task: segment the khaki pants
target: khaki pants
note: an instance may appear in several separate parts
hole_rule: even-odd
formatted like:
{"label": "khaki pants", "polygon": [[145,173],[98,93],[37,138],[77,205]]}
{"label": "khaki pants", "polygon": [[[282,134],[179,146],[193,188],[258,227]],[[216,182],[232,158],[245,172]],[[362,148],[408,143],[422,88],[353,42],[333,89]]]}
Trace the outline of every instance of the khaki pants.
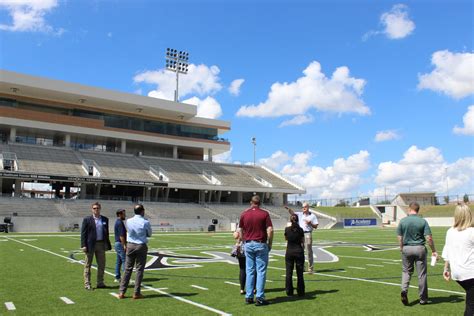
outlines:
{"label": "khaki pants", "polygon": [[105,241],[96,241],[94,252],[90,252],[86,253],[85,259],[84,272],[84,286],[91,286],[91,267],[94,255],[95,255],[97,264],[97,286],[104,285],[104,273],[106,261],[105,250]]}
{"label": "khaki pants", "polygon": [[313,271],[314,267],[314,259],[312,245],[313,240],[312,239],[312,233],[304,233],[304,244],[307,256],[308,264],[308,271]]}

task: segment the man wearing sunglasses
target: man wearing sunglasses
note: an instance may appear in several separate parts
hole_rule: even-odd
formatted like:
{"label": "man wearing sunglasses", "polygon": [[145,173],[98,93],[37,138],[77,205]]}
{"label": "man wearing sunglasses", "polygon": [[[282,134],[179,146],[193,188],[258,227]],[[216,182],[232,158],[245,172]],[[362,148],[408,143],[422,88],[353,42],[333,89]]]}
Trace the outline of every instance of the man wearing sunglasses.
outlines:
{"label": "man wearing sunglasses", "polygon": [[109,238],[109,229],[108,218],[100,214],[101,207],[100,203],[96,202],[91,205],[92,215],[91,215],[84,218],[81,228],[81,247],[85,254],[84,277],[84,285],[86,290],[92,290],[91,285],[91,267],[94,255],[95,255],[97,264],[97,288],[106,288],[104,281],[104,273],[106,261],[105,251],[111,250],[111,244]]}

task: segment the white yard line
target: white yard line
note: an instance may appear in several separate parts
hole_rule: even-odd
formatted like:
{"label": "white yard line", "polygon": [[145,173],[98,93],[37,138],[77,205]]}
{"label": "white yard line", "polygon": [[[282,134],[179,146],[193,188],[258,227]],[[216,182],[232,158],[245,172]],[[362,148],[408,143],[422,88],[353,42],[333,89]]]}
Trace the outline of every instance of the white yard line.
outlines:
{"label": "white yard line", "polygon": [[349,266],[347,268],[357,269],[361,270],[365,270],[366,268],[363,267]]}
{"label": "white yard line", "polygon": [[224,283],[237,286],[240,286],[240,284],[234,283],[235,282],[225,281]]}
{"label": "white yard line", "polygon": [[118,299],[118,295],[120,294],[113,292],[108,293]]}
{"label": "white yard line", "polygon": [[66,297],[60,297],[60,298],[64,303],[69,304],[75,304],[73,301]]}
{"label": "white yard line", "polygon": [[[315,272],[314,275],[319,275],[323,276],[336,278],[350,280],[365,282],[372,283],[388,285],[399,287],[400,287],[400,283],[394,283],[381,281],[366,279],[350,277],[320,273]],[[467,295],[465,294],[467,293],[440,289],[430,288],[428,290],[432,291],[449,293],[463,295]],[[278,270],[287,270],[284,268],[272,267],[268,267],[268,268]],[[410,288],[413,288],[418,289],[418,287],[410,284]]]}
{"label": "white yard line", "polygon": [[207,292],[208,288],[205,288],[197,285],[191,285],[191,287],[203,290],[206,290]]}
{"label": "white yard line", "polygon": [[396,265],[400,265],[400,263],[392,262],[383,262],[381,263],[387,264]]}
{"label": "white yard line", "polygon": [[8,310],[13,311],[11,310],[16,310],[16,308],[14,304],[12,303],[14,302],[5,302],[5,305],[7,309]]}
{"label": "white yard line", "polygon": [[373,260],[388,261],[399,262],[403,261],[400,259],[396,259],[378,258],[367,257],[353,256],[340,255],[337,257],[344,258],[353,258],[358,259]]}
{"label": "white yard line", "polygon": [[366,264],[367,266],[376,267],[384,267],[384,265],[372,264]]}
{"label": "white yard line", "polygon": [[[150,290],[167,296],[183,302],[215,313],[221,315],[230,316],[231,314],[213,308],[203,304],[197,303],[193,301],[165,292],[159,289],[144,285],[142,287]],[[41,251],[69,260],[73,260],[70,258],[53,252],[21,241],[13,239],[9,237],[4,237],[12,241],[14,241],[28,246]],[[115,277],[115,274],[105,270],[105,273],[114,277]],[[93,269],[97,269],[97,267],[92,267]],[[81,261],[75,260],[79,263]]]}

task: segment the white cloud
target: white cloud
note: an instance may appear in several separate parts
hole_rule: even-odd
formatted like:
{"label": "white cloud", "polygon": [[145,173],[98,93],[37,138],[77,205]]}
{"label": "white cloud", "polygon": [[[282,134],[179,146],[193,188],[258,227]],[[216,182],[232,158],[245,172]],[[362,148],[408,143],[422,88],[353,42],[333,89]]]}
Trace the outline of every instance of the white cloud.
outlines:
{"label": "white cloud", "polygon": [[266,158],[259,159],[259,163],[268,167],[273,170],[279,170],[282,165],[290,160],[290,158],[288,154],[280,150],[271,155],[270,157]]}
{"label": "white cloud", "polygon": [[212,97],[208,96],[207,98],[201,99],[197,97],[193,97],[181,102],[194,105],[198,106],[197,107],[197,117],[199,117],[215,119],[219,118],[222,114],[222,110],[220,105],[217,100]]}
{"label": "white cloud", "polygon": [[453,53],[447,50],[435,52],[432,56],[431,63],[436,67],[431,73],[419,75],[419,80],[418,89],[428,89],[443,93],[453,98],[458,99],[465,97],[474,93],[474,53]]}
{"label": "white cloud", "polygon": [[[192,94],[196,94],[202,96],[212,94],[222,89],[219,76],[220,71],[218,67],[213,65],[209,67],[203,64],[200,65],[190,64],[188,68],[188,74],[179,76],[179,96],[182,97]],[[174,92],[176,88],[176,74],[165,69],[162,69],[154,71],[145,71],[138,74],[133,78],[135,83],[144,83],[157,85],[156,89],[149,92],[148,96],[172,100],[174,100]]]}
{"label": "white cloud", "polygon": [[401,4],[397,4],[392,7],[392,9],[388,12],[383,13],[380,19],[381,22],[384,26],[384,32],[388,38],[393,39],[400,39],[405,37],[411,34],[415,28],[415,23],[409,19],[408,14],[408,6]]}
{"label": "white cloud", "polygon": [[363,41],[368,40],[372,36],[382,34],[386,36],[390,39],[401,39],[406,37],[412,33],[415,28],[415,24],[408,16],[408,6],[401,4],[397,4],[392,7],[390,11],[383,13],[380,17],[380,23],[383,27],[383,30],[372,30],[363,35]]}
{"label": "white cloud", "polygon": [[374,192],[381,192],[382,188],[386,187],[390,188],[391,193],[395,193],[411,191],[433,191],[443,195],[446,191],[446,167],[448,172],[448,180],[450,192],[458,192],[461,190],[468,190],[465,192],[471,192],[474,182],[474,157],[470,157],[462,158],[451,164],[445,161],[439,149],[433,147],[429,147],[425,149],[420,149],[415,146],[411,146],[404,154],[403,158],[398,162],[387,161],[379,164],[375,179],[375,183],[380,186]]}
{"label": "white cloud", "polygon": [[377,132],[374,140],[377,142],[382,142],[391,140],[395,140],[400,138],[400,135],[396,132],[398,131],[390,130],[385,130],[383,131],[379,131]]}
{"label": "white cloud", "polygon": [[61,28],[55,29],[46,22],[45,15],[58,5],[58,0],[0,0],[0,9],[7,10],[12,20],[11,24],[0,24],[0,30],[19,32],[38,32],[51,33],[57,35],[61,35],[65,30]]}
{"label": "white cloud", "polygon": [[[213,155],[212,160],[213,158],[213,162],[220,163],[228,163],[228,164],[232,163],[232,147],[230,150],[221,154]],[[203,160],[207,160],[207,155],[205,155]]]}
{"label": "white cloud", "polygon": [[238,96],[240,93],[240,89],[242,85],[245,81],[244,79],[236,79],[232,81],[228,89],[231,94],[235,96]]}
{"label": "white cloud", "polygon": [[[370,154],[366,151],[362,151],[346,158],[339,158],[335,160],[332,166],[326,167],[322,167],[309,164],[310,160],[314,155],[308,151],[306,152],[298,153],[291,157],[291,162],[285,165],[281,169],[273,168],[284,176],[293,181],[302,185],[307,191],[307,196],[311,195],[320,198],[337,198],[349,196],[364,182],[362,174],[368,170],[370,166]],[[282,156],[282,152],[278,151],[273,155]],[[271,157],[266,160],[263,159],[259,161],[272,161]],[[289,157],[285,152],[285,157]]]}
{"label": "white cloud", "polygon": [[296,116],[291,119],[283,121],[279,126],[279,127],[283,127],[297,125],[301,125],[313,122],[314,120],[314,118],[310,115],[299,115],[297,116]]}
{"label": "white cloud", "polygon": [[463,117],[463,119],[464,127],[460,127],[456,126],[453,129],[453,133],[458,134],[469,135],[474,136],[474,105],[472,105],[468,107],[468,111],[466,113]]}
{"label": "white cloud", "polygon": [[330,79],[322,72],[320,62],[314,61],[303,71],[304,76],[291,83],[286,82],[282,83],[277,82],[272,85],[267,100],[257,105],[242,106],[237,112],[237,116],[246,117],[276,117],[288,115],[302,115],[311,109],[315,109],[319,111],[341,113],[353,112],[362,115],[366,115],[370,114],[370,109],[366,106],[361,98],[366,81],[349,76],[349,68],[344,66],[336,69]]}

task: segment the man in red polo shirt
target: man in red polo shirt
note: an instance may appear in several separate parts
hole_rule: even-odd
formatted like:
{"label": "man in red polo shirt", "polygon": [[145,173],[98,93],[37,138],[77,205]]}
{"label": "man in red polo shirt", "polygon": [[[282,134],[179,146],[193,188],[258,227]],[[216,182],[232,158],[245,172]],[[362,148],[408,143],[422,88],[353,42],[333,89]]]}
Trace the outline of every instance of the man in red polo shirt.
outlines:
{"label": "man in red polo shirt", "polygon": [[[246,304],[254,304],[254,296],[253,289],[256,288],[256,300],[255,305],[258,306],[268,305],[268,301],[265,300],[264,292],[264,288],[266,280],[266,274],[268,263],[268,254],[272,247],[273,233],[272,223],[268,212],[260,209],[260,196],[254,195],[251,201],[251,207],[243,212],[240,217],[239,230],[239,238],[244,241],[245,245],[246,267]],[[256,287],[254,285],[256,278]]]}

